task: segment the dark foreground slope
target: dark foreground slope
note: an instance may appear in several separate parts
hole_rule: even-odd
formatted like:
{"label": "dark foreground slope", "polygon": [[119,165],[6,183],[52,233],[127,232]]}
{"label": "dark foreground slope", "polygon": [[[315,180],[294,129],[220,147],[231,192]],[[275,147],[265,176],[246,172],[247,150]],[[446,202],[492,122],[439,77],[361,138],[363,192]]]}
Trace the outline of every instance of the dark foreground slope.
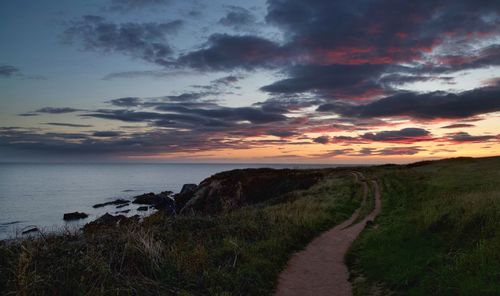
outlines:
{"label": "dark foreground slope", "polygon": [[[348,218],[359,205],[361,198],[359,187],[350,174],[343,170],[262,172],[251,170],[249,174],[239,171],[219,174],[203,184],[214,193],[202,196],[195,204],[197,213],[173,216],[161,212],[149,217],[142,224],[134,220],[123,220],[118,226],[106,227],[93,227],[83,233],[62,233],[58,235],[45,235],[39,238],[0,244],[0,294],[43,295],[266,295],[273,291],[278,275],[293,252],[304,247],[315,236]],[[205,202],[216,197],[216,192],[225,193],[224,199],[234,196],[235,202],[216,203],[216,207]],[[213,180],[219,180],[215,186],[210,186]],[[228,187],[222,188],[219,183],[227,183]],[[217,215],[206,215],[216,211]],[[318,181],[314,186],[311,180]]]}
{"label": "dark foreground slope", "polygon": [[500,295],[500,157],[477,159],[465,158],[419,163],[406,166],[389,166],[370,169],[368,173],[377,178],[381,185],[383,210],[377,221],[378,226],[367,229],[356,243],[348,257],[355,285],[357,295],[386,295],[391,291],[398,295]]}

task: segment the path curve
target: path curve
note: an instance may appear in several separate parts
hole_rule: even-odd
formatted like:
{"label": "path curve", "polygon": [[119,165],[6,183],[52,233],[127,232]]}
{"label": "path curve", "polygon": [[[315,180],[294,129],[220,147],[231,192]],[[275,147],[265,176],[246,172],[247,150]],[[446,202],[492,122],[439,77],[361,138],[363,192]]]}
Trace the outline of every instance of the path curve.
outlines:
{"label": "path curve", "polygon": [[325,295],[334,296],[352,295],[352,289],[349,279],[349,272],[347,267],[344,262],[345,255],[351,245],[364,228],[367,222],[374,220],[381,210],[380,190],[377,182],[373,180],[367,181],[360,172],[352,172],[357,181],[362,183],[363,189],[363,200],[366,201],[368,193],[368,182],[372,183],[375,201],[375,206],[372,212],[359,222],[355,224],[352,224],[358,216],[360,209],[356,210],[349,219],[322,234],[316,238],[302,251],[295,253],[289,261],[286,268],[279,276],[278,285],[275,295],[280,296],[321,296]]}

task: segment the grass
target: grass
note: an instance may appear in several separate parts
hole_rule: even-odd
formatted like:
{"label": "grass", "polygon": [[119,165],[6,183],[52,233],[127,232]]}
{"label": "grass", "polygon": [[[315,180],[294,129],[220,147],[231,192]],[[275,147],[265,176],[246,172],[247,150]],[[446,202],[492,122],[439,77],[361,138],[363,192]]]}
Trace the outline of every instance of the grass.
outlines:
{"label": "grass", "polygon": [[377,178],[382,186],[382,213],[377,220],[378,227],[366,230],[353,246],[347,258],[351,269],[354,273],[354,287],[355,295],[384,295],[392,293],[399,295],[500,295],[500,157],[494,158],[445,160],[417,166],[372,168],[366,173]]}
{"label": "grass", "polygon": [[0,243],[0,290],[5,295],[158,295],[269,295],[275,287],[277,276],[293,252],[302,248],[315,236],[348,218],[361,202],[360,187],[350,175],[340,170],[307,190],[294,192],[268,200],[262,203],[214,216],[185,216],[169,217],[159,214],[151,216],[142,223],[132,223],[89,233],[72,233],[48,234],[41,238]]}

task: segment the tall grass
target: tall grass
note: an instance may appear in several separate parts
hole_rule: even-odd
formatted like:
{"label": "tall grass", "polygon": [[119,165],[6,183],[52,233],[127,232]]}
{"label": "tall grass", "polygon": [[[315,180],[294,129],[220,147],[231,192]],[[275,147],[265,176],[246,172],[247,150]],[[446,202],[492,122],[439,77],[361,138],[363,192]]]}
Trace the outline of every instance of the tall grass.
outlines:
{"label": "tall grass", "polygon": [[304,247],[311,239],[323,231],[348,218],[360,203],[359,184],[354,183],[352,176],[342,172],[331,176],[305,191],[293,192],[267,201],[263,203],[215,216],[187,216],[169,217],[161,214],[153,215],[140,224],[132,223],[115,228],[109,228],[84,234],[46,235],[46,239],[30,239],[19,242],[0,243],[0,288],[3,294],[50,295],[266,295],[271,293],[275,286],[277,276],[293,252]]}
{"label": "tall grass", "polygon": [[384,295],[391,291],[399,295],[500,295],[500,157],[487,159],[462,159],[441,161],[417,167],[375,169],[370,172],[378,178],[383,185],[383,211],[377,222],[380,227],[368,229],[356,243],[348,257],[351,268],[361,280],[356,281],[356,291],[358,295],[364,295],[373,290],[373,286],[385,285]]}

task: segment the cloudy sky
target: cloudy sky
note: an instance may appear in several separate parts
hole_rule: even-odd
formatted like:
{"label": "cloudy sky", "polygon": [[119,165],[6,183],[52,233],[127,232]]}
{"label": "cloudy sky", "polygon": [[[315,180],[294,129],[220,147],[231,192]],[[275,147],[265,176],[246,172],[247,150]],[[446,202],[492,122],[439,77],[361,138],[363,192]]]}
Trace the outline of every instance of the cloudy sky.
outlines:
{"label": "cloudy sky", "polygon": [[246,1],[224,0],[100,0],[74,1],[2,0],[0,4],[0,161],[110,161],[362,163],[403,162],[457,156],[487,156],[500,154],[500,2],[496,0],[358,0],[270,0]]}

